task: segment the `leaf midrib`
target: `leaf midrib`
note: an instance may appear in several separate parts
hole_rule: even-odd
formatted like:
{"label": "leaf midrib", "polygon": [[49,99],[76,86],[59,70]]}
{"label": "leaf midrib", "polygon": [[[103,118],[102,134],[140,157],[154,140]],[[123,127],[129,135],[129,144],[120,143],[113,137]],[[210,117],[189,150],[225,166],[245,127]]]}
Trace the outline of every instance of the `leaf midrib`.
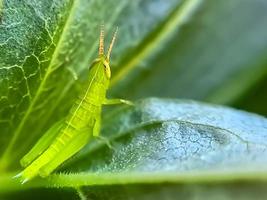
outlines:
{"label": "leaf midrib", "polygon": [[5,193],[8,187],[8,192],[17,191],[34,188],[62,188],[71,187],[73,188],[83,186],[101,186],[116,185],[139,184],[162,184],[166,183],[179,184],[209,184],[220,183],[224,184],[236,182],[236,181],[251,182],[259,181],[267,183],[267,173],[266,169],[260,170],[246,170],[242,169],[228,170],[211,170],[179,172],[143,172],[103,173],[95,174],[97,173],[81,173],[55,174],[51,175],[47,178],[38,178],[22,186],[20,182],[13,179],[12,181],[11,177],[15,174],[6,174],[0,178],[0,184],[4,186],[0,188],[0,194]]}

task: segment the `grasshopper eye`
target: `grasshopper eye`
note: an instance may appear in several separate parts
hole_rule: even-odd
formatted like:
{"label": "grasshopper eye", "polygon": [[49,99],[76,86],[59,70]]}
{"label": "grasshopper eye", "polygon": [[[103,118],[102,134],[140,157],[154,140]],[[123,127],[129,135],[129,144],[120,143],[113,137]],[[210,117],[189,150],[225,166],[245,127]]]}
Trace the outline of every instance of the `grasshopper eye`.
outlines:
{"label": "grasshopper eye", "polygon": [[104,62],[104,67],[106,75],[110,80],[111,76],[111,72],[109,64],[106,62],[105,64]]}

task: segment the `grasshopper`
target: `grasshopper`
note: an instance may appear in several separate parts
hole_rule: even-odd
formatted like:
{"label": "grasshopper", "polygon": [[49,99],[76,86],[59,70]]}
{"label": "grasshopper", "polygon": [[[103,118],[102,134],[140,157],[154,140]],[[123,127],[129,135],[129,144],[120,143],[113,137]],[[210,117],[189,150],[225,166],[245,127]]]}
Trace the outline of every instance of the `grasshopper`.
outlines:
{"label": "grasshopper", "polygon": [[104,29],[101,25],[99,44],[98,58],[94,60],[89,69],[88,82],[85,88],[76,100],[65,119],[60,121],[55,124],[46,132],[26,155],[21,159],[20,163],[25,168],[22,172],[15,176],[21,179],[22,184],[30,180],[38,175],[42,177],[46,177],[52,173],[57,167],[84,147],[93,136],[98,137],[100,133],[101,121],[101,113],[103,105],[123,104],[133,105],[130,101],[119,99],[107,99],[106,95],[109,85],[111,77],[110,60],[110,56],[118,29],[117,28],[113,36],[106,55],[104,52]]}

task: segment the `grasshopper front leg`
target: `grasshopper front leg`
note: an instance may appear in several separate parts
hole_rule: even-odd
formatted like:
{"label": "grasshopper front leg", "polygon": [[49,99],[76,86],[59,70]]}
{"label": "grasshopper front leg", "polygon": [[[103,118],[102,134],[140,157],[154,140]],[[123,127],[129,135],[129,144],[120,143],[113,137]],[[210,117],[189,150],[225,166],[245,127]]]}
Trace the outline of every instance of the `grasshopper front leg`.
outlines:
{"label": "grasshopper front leg", "polygon": [[111,149],[113,149],[113,148],[108,139],[102,136],[100,136],[101,123],[102,119],[101,121],[101,116],[100,114],[95,118],[95,122],[93,130],[93,136],[102,141]]}
{"label": "grasshopper front leg", "polygon": [[105,99],[104,103],[102,104],[107,105],[111,105],[120,104],[124,104],[133,106],[134,104],[134,103],[128,100],[120,99]]}
{"label": "grasshopper front leg", "polygon": [[95,122],[93,130],[93,136],[95,137],[99,137],[100,133],[101,125],[101,115],[100,114],[95,117]]}

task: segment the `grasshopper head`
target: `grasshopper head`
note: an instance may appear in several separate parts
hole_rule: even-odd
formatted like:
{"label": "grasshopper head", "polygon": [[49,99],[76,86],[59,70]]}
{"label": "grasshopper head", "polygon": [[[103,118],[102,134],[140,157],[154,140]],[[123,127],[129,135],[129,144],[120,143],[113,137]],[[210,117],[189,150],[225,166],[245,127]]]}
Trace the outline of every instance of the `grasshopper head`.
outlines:
{"label": "grasshopper head", "polygon": [[110,80],[111,76],[111,69],[109,63],[109,61],[105,55],[104,54],[100,56],[96,59],[94,61],[92,64],[91,69],[93,71],[98,71],[98,74],[104,74],[105,77],[103,78]]}

